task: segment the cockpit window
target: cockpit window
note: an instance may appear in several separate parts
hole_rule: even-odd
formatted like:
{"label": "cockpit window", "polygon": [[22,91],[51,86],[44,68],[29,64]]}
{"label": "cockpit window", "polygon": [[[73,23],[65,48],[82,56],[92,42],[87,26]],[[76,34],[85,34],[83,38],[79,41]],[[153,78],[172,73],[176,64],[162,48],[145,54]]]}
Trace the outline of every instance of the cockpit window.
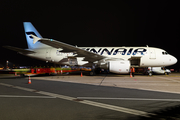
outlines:
{"label": "cockpit window", "polygon": [[163,55],[168,55],[168,53],[166,52],[162,52]]}

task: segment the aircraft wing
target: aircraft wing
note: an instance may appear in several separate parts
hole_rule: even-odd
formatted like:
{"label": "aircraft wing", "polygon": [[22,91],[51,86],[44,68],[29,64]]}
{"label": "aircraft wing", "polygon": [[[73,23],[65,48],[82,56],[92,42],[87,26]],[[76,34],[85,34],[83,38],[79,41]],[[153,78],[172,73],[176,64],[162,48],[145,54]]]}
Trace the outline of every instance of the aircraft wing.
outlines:
{"label": "aircraft wing", "polygon": [[18,52],[24,54],[31,54],[36,52],[33,51],[24,49],[10,46],[2,46],[5,48]]}
{"label": "aircraft wing", "polygon": [[33,42],[34,44],[38,41],[42,43],[58,49],[60,48],[63,49],[62,52],[73,52],[74,54],[78,54],[74,57],[85,57],[84,60],[85,61],[93,62],[101,60],[107,57],[98,54],[87,51],[83,49],[81,49],[77,47],[61,42],[56,40],[43,38],[39,38],[33,35],[30,36],[32,36],[34,40]]}

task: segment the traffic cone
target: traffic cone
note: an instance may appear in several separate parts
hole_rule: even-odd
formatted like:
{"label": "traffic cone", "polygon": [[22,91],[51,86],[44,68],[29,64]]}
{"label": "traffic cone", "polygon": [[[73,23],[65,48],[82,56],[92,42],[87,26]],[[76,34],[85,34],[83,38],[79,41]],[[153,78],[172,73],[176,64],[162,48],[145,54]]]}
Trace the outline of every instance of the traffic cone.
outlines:
{"label": "traffic cone", "polygon": [[130,73],[130,77],[132,77],[132,73]]}
{"label": "traffic cone", "polygon": [[31,84],[31,79],[29,75],[28,85],[29,84]]}
{"label": "traffic cone", "polygon": [[83,77],[82,72],[81,73],[81,77]]}

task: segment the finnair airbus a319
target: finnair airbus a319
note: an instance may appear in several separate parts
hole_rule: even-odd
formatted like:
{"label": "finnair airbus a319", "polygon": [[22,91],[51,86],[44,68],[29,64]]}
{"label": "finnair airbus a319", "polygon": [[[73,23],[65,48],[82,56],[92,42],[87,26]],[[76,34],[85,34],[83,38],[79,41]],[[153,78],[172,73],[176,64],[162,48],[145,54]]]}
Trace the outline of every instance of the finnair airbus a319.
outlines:
{"label": "finnair airbus a319", "polygon": [[90,66],[92,69],[91,73],[93,76],[94,72],[93,72],[95,68],[100,68],[107,69],[111,72],[113,73],[122,74],[129,73],[129,70],[131,66],[136,67],[163,67],[172,65],[176,63],[177,59],[173,56],[167,53],[165,50],[153,47],[98,47],[79,47],[70,45],[53,39],[42,38],[42,37],[35,28],[30,22],[23,22],[24,26],[25,34],[28,46],[28,49],[24,49],[8,46],[4,46],[7,48],[18,52],[24,55],[38,59],[43,60],[47,62],[52,62],[58,64],[65,65],[69,65]]}

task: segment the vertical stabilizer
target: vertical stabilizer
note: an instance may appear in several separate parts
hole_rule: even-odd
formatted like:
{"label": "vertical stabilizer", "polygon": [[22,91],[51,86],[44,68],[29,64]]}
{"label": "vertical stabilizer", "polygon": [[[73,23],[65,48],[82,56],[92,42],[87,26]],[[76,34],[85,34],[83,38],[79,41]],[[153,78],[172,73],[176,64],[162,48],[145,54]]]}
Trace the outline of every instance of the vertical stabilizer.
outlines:
{"label": "vertical stabilizer", "polygon": [[31,34],[36,36],[40,38],[42,38],[42,37],[39,33],[31,23],[32,22],[23,22],[24,26],[25,34],[28,46],[29,49],[44,48],[50,47],[46,45],[39,42],[36,42],[34,45],[33,42],[33,36],[32,38]]}

